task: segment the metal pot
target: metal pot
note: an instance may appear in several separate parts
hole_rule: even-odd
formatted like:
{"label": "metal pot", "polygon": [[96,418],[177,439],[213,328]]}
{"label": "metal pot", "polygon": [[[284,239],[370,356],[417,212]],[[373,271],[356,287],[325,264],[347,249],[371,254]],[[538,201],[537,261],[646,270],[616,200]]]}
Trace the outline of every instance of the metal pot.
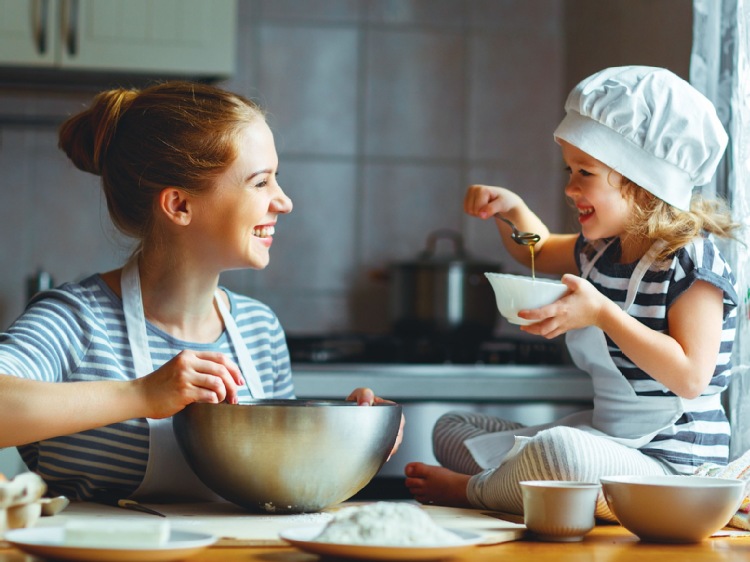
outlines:
{"label": "metal pot", "polygon": [[[441,229],[431,233],[427,238],[426,249],[418,255],[416,260],[392,264],[389,277],[391,281],[391,315],[396,333],[416,335],[444,333],[482,337],[490,334],[495,326],[497,311],[493,291],[483,272],[500,272],[500,264],[472,260],[465,251],[461,234],[449,229]],[[451,246],[451,252],[438,254],[437,245],[440,240],[447,240]]]}

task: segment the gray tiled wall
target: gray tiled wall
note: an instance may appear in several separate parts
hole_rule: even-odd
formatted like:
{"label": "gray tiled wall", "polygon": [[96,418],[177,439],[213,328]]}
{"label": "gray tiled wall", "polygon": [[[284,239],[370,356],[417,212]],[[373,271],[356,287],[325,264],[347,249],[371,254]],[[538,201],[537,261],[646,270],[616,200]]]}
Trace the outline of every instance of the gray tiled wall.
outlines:
{"label": "gray tiled wall", "polygon": [[559,227],[562,211],[561,178],[551,131],[560,117],[563,97],[563,4],[562,0],[490,1],[427,0],[321,1],[269,1],[242,4],[241,35],[253,37],[247,70],[255,80],[241,74],[226,85],[251,84],[270,113],[280,155],[282,184],[296,203],[293,213],[279,221],[271,264],[265,272],[225,275],[225,283],[258,296],[275,308],[289,332],[322,332],[350,329],[377,332],[389,329],[387,268],[391,262],[415,258],[432,230],[448,227],[464,232],[468,249],[478,258],[502,261],[493,225],[469,220],[462,213],[462,196],[468,182],[520,179],[518,187],[533,193],[542,188],[545,217]]}
{"label": "gray tiled wall", "polygon": [[[230,288],[259,297],[274,307],[289,333],[327,332],[336,330],[381,331],[388,330],[387,282],[382,274],[391,262],[416,257],[430,231],[447,226],[463,232],[468,249],[479,259],[503,262],[508,270],[519,271],[505,257],[492,224],[465,217],[460,207],[465,186],[471,182],[503,184],[523,192],[531,205],[554,229],[567,226],[561,160],[550,133],[559,121],[571,71],[570,42],[575,41],[574,55],[581,54],[586,37],[578,31],[602,25],[569,15],[571,6],[591,0],[240,0],[237,75],[221,85],[257,99],[267,108],[280,156],[280,181],[296,204],[293,213],[280,219],[270,265],[265,271],[231,272],[222,279]],[[55,118],[81,108],[92,92],[30,88],[10,90],[0,88],[0,114],[30,118],[0,127],[0,324],[7,325],[23,308],[25,277],[41,266],[52,273],[56,281],[75,280],[89,273],[119,266],[128,248],[109,225],[95,178],[76,171],[56,147]],[[622,0],[621,6],[651,8],[646,0]],[[569,21],[575,21],[576,38],[566,37]]]}

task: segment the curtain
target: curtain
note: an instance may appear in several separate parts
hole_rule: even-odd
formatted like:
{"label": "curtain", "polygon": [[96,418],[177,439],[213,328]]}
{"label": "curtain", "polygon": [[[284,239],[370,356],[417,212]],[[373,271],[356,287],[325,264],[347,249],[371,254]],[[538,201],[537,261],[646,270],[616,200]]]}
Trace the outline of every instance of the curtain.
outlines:
{"label": "curtain", "polygon": [[693,44],[690,63],[690,82],[712,100],[729,135],[729,145],[716,176],[711,184],[703,188],[705,196],[723,196],[730,205],[734,218],[743,228],[737,240],[722,243],[721,248],[729,260],[737,279],[740,302],[733,358],[734,368],[726,403],[732,427],[731,458],[735,458],[750,449],[750,291],[750,169],[750,75],[748,66],[750,53],[750,0],[693,0]]}

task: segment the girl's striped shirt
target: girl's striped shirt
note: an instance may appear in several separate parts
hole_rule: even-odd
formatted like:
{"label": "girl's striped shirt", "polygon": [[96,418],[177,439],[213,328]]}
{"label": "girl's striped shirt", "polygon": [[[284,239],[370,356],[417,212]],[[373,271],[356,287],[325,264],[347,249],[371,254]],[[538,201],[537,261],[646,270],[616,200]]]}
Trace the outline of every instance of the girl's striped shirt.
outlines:
{"label": "girl's striped shirt", "polygon": [[[696,467],[706,462],[727,464],[729,451],[730,426],[718,396],[727,388],[732,372],[731,356],[735,334],[738,299],[733,273],[710,237],[701,237],[696,239],[664,262],[652,264],[640,284],[635,300],[628,313],[651,329],[661,333],[669,334],[667,314],[671,305],[696,281],[704,281],[719,288],[723,294],[723,324],[720,350],[712,377],[702,396],[716,395],[713,407],[692,407],[689,401],[683,401],[686,410],[673,426],[662,432],[639,450],[666,462],[678,473],[693,473]],[[629,281],[637,263],[619,264],[620,242],[616,239],[595,263],[588,278],[599,291],[620,306],[624,305]],[[670,390],[633,364],[611,339],[607,338],[608,349],[615,364],[637,394],[644,396],[676,396]],[[595,253],[610,240],[600,240],[592,243],[579,236],[576,245],[576,258],[579,268],[583,271]]]}

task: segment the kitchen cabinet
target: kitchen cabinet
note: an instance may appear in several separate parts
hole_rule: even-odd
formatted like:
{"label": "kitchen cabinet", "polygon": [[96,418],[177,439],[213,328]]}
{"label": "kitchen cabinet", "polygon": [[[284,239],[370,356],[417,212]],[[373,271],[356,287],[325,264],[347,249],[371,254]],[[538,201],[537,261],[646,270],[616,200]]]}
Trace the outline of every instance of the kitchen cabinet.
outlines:
{"label": "kitchen cabinet", "polygon": [[6,74],[13,70],[39,70],[138,75],[169,75],[199,78],[219,78],[229,76],[235,70],[236,0],[0,0],[0,66]]}

